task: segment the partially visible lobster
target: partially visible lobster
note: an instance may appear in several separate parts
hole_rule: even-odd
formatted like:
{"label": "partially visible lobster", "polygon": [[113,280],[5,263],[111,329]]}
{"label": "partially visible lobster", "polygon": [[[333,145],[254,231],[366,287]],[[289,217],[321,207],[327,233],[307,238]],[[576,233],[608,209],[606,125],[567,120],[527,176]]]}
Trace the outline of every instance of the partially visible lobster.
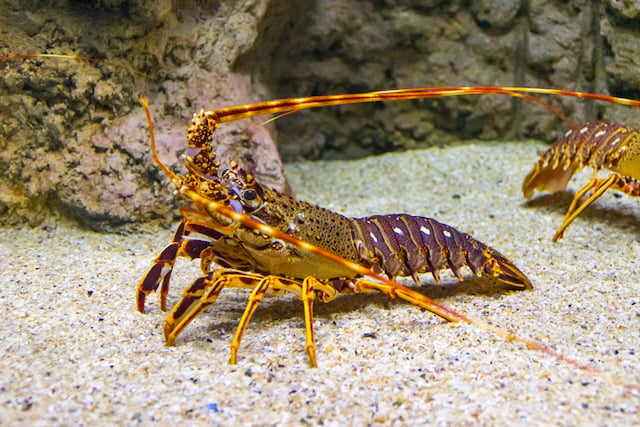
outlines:
{"label": "partially visible lobster", "polygon": [[[184,328],[202,311],[216,300],[222,289],[229,287],[248,288],[253,290],[232,341],[230,363],[235,364],[240,340],[254,311],[266,293],[292,292],[303,301],[306,330],[306,347],[313,367],[317,366],[313,336],[313,302],[316,298],[324,302],[332,301],[339,293],[379,291],[393,298],[397,297],[428,310],[449,321],[466,320],[464,316],[392,280],[398,276],[410,276],[420,285],[419,274],[429,272],[439,281],[439,271],[448,268],[461,280],[461,267],[468,266],[474,274],[494,277],[509,289],[531,289],[531,283],[515,265],[494,249],[466,234],[433,219],[401,214],[350,218],[261,186],[254,177],[232,162],[229,169],[221,171],[212,146],[214,131],[229,110],[196,114],[188,131],[187,174],[177,176],[157,158],[153,136],[152,149],[154,159],[176,186],[179,194],[194,206],[180,209],[184,218],[178,227],[171,243],[156,258],[153,265],[137,287],[137,308],[144,313],[146,295],[160,287],[161,308],[165,309],[171,273],[177,255],[200,260],[203,275],[190,286],[166,318],[164,330],[167,344],[171,345]],[[212,270],[213,263],[223,268]],[[145,103],[150,126],[149,110]],[[376,281],[363,276],[372,276]]]}
{"label": "partially visible lobster", "polygon": [[[555,192],[564,190],[572,176],[584,167],[591,167],[596,172],[603,168],[613,171],[605,178],[592,177],[587,184],[577,191],[561,225],[553,237],[554,243],[562,237],[565,230],[586,207],[598,198],[609,188],[614,188],[632,196],[640,196],[640,131],[624,125],[608,121],[594,121],[575,126],[558,139],[540,158],[523,182],[522,189],[525,198],[530,199],[535,190]],[[582,202],[583,197],[591,191],[593,193]]]}

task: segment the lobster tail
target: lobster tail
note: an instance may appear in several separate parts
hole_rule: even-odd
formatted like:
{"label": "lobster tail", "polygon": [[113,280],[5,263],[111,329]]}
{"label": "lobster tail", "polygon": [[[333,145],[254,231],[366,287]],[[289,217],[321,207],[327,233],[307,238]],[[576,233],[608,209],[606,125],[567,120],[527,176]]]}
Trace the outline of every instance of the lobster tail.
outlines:
{"label": "lobster tail", "polygon": [[440,281],[439,270],[450,269],[458,279],[462,279],[461,268],[467,265],[474,274],[493,276],[510,289],[531,289],[531,283],[523,273],[511,262],[494,249],[475,239],[471,236],[447,225],[430,218],[416,217],[404,214],[394,214],[352,219],[353,236],[360,260],[376,272],[383,272],[392,278],[398,276],[412,276],[419,285],[418,274],[431,272],[436,282]]}
{"label": "lobster tail", "polygon": [[484,247],[484,255],[485,259],[484,274],[494,277],[504,285],[507,289],[522,290],[533,289],[532,285],[528,278],[509,260],[496,250],[468,236]]}

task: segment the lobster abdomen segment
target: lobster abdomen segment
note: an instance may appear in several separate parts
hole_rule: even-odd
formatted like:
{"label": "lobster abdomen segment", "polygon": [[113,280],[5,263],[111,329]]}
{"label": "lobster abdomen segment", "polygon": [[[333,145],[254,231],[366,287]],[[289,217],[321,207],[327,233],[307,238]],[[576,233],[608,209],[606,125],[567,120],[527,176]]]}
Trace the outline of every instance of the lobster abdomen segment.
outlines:
{"label": "lobster abdomen segment", "polygon": [[471,236],[452,227],[430,218],[412,216],[405,214],[391,214],[352,219],[353,237],[360,261],[370,266],[373,271],[386,273],[389,277],[410,276],[419,284],[418,274],[430,272],[436,281],[440,281],[439,270],[451,269],[458,279],[462,277],[460,269],[467,265],[475,275],[491,275],[511,289],[531,289],[531,283],[523,273],[510,261],[494,249],[477,240]]}

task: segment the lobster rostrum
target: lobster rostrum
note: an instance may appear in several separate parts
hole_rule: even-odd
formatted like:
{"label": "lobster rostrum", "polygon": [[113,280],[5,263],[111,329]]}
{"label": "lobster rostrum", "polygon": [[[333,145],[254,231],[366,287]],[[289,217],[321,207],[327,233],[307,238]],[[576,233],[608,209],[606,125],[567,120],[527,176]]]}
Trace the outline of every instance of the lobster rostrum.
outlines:
{"label": "lobster rostrum", "polygon": [[[563,191],[574,174],[585,167],[592,167],[594,174],[604,167],[612,172],[605,178],[593,177],[576,193],[561,225],[557,230],[553,238],[554,242],[562,238],[565,230],[585,208],[598,198],[609,188],[613,188],[632,196],[640,196],[640,131],[621,124],[609,121],[594,121],[574,126],[558,139],[540,158],[523,182],[522,189],[525,198],[530,199],[535,190],[552,192]],[[590,192],[592,193],[583,202],[583,198]]]}
{"label": "lobster rostrum", "polygon": [[220,120],[217,112],[201,112],[193,117],[187,136],[186,175],[176,175],[158,160],[152,135],[153,157],[176,186],[178,193],[192,205],[181,209],[182,219],[171,242],[156,258],[153,265],[137,287],[137,308],[144,313],[146,296],[160,287],[161,309],[165,309],[171,274],[177,255],[200,260],[203,275],[190,285],[166,318],[164,329],[167,344],[172,345],[177,337],[196,316],[215,301],[224,288],[247,288],[253,289],[232,341],[230,363],[235,364],[241,337],[253,313],[265,294],[293,293],[303,301],[306,330],[306,347],[313,367],[317,366],[313,336],[313,300],[329,302],[341,293],[367,292],[376,290],[426,309],[449,321],[468,320],[462,315],[392,280],[398,276],[410,276],[420,285],[420,274],[430,272],[438,283],[440,270],[450,269],[458,279],[462,279],[461,267],[467,266],[474,274],[494,277],[508,289],[531,289],[531,282],[514,264],[494,249],[455,228],[432,219],[401,214],[371,216],[364,218],[350,218],[262,186],[255,178],[232,161],[229,169],[221,170],[213,148],[213,134]]}

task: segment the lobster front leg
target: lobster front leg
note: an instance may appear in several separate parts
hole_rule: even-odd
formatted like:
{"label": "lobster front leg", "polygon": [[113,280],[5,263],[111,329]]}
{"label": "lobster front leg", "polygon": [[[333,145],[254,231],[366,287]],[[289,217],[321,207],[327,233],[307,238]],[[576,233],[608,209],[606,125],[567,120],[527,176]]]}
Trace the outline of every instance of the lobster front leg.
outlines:
{"label": "lobster front leg", "polygon": [[[144,313],[146,296],[150,293],[155,291],[162,284],[160,292],[160,303],[162,311],[166,311],[166,303],[172,271],[177,257],[184,256],[192,260],[197,259],[202,259],[201,268],[206,275],[210,270],[211,262],[217,260],[215,253],[220,241],[224,236],[224,231],[229,231],[223,227],[216,227],[216,224],[204,225],[186,218],[177,227],[171,242],[155,259],[153,265],[139,283],[136,296],[136,303],[139,312]],[[189,238],[184,239],[192,233],[202,236],[205,240]]]}
{"label": "lobster front leg", "polygon": [[184,220],[178,225],[171,242],[155,259],[153,265],[142,279],[137,287],[136,300],[137,308],[139,312],[144,313],[146,296],[150,293],[155,291],[162,284],[160,296],[161,304],[161,308],[164,312],[166,305],[166,298],[168,291],[171,274],[185,232],[186,221]]}

